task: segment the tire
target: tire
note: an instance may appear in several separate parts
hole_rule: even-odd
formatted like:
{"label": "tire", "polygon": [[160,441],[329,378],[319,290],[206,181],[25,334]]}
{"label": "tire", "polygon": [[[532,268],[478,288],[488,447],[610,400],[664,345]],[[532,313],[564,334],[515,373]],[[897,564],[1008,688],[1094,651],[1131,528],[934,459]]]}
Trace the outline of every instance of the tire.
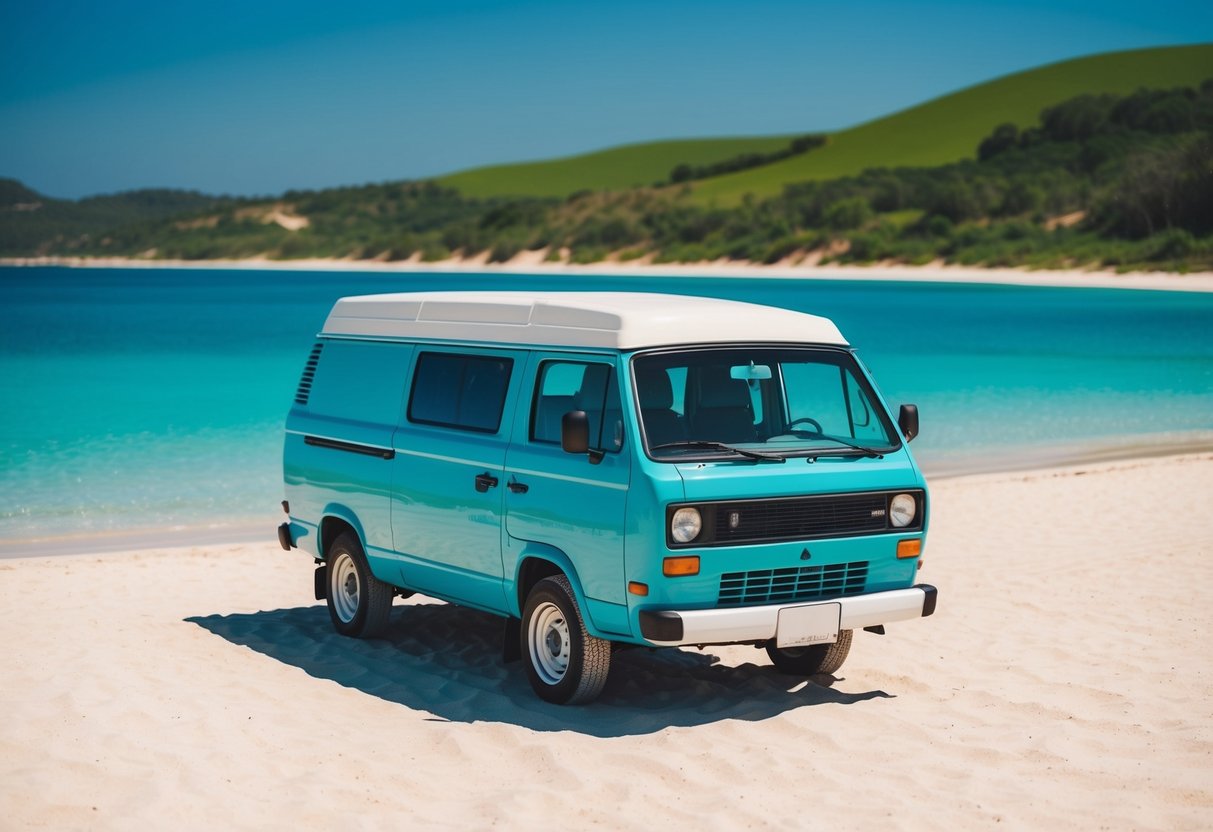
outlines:
{"label": "tire", "polygon": [[583,704],[592,701],[600,694],[609,673],[611,654],[611,643],[588,634],[569,581],[563,574],[542,579],[532,588],[524,607],[520,632],[520,647],[529,680],[535,692],[540,698],[555,704]]}
{"label": "tire", "polygon": [[774,639],[766,644],[767,652],[776,669],[780,672],[788,675],[807,676],[818,674],[832,674],[841,668],[850,652],[853,634],[853,630],[843,630],[839,632],[837,641],[831,644],[822,644],[789,648],[778,648]]}
{"label": "tire", "polygon": [[391,586],[375,578],[371,572],[360,542],[354,533],[346,532],[338,536],[328,548],[326,555],[326,597],[329,614],[335,629],[342,635],[359,638],[377,637],[384,632],[389,621],[394,592]]}

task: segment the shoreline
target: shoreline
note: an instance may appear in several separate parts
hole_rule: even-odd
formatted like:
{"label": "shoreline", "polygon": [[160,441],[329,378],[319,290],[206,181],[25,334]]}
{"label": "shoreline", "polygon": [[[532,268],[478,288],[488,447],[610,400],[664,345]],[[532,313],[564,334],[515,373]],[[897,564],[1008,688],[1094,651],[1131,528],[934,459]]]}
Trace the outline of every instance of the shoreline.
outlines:
{"label": "shoreline", "polygon": [[589,264],[544,261],[541,252],[526,252],[505,263],[488,263],[486,255],[424,263],[418,257],[392,262],[323,258],[283,261],[260,258],[196,261],[125,258],[60,257],[0,258],[0,267],[30,268],[49,267],[88,268],[210,269],[312,271],[349,271],[391,273],[471,273],[583,275],[609,275],[623,277],[749,278],[919,282],[1030,286],[1035,287],[1124,289],[1213,293],[1213,272],[1176,273],[1168,272],[1127,272],[1122,274],[1105,270],[1031,270],[1024,268],[995,268],[958,266],[936,263],[920,266],[881,264],[868,266],[820,265],[812,263],[761,265],[748,262],[724,261],[690,264],[654,264],[640,260],[625,262],[610,260]]}
{"label": "shoreline", "polygon": [[0,538],[0,562],[43,557],[66,557],[84,555],[111,555],[132,551],[202,545],[257,544],[276,541],[275,530],[281,520],[268,517],[262,520],[243,519],[226,525],[168,526],[161,527],[147,526],[8,540]]}
{"label": "shoreline", "polygon": [[[267,514],[262,519],[242,518],[230,523],[190,526],[140,527],[17,539],[0,539],[0,562],[50,557],[108,556],[152,549],[200,546],[278,544],[274,533],[282,515]],[[1168,462],[1213,461],[1213,433],[1206,438],[1188,443],[1169,442],[1145,443],[1117,446],[1093,447],[1064,458],[1007,453],[993,460],[991,466],[972,466],[941,470],[936,473],[926,472],[929,486],[948,486],[959,481],[992,481],[1074,475]]]}

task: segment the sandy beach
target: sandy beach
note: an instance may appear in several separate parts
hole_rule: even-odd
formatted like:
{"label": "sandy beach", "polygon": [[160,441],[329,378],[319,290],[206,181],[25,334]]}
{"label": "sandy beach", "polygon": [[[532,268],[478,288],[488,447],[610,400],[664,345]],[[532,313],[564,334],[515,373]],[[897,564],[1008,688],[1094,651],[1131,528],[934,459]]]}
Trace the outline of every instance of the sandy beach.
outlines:
{"label": "sandy beach", "polygon": [[278,549],[270,528],[259,542],[0,561],[4,679],[0,689],[0,814],[7,829],[262,828],[697,828],[1017,828],[1206,829],[1213,825],[1213,653],[1206,642],[1213,627],[1213,539],[1208,520],[1213,454],[1197,454],[934,481],[933,516],[922,579],[940,587],[940,609],[928,619],[891,626],[885,638],[860,632],[848,663],[836,675],[800,680],[775,674],[763,652],[744,647],[622,652],[601,700],[585,708],[550,707],[534,698],[519,666],[500,663],[498,619],[418,597],[397,603],[388,639],[360,642],[338,637],[311,592],[311,562]]}
{"label": "sandy beach", "polygon": [[865,266],[819,264],[813,256],[797,264],[787,261],[771,265],[725,260],[703,263],[654,264],[644,259],[623,262],[614,257],[592,265],[545,261],[544,251],[522,253],[505,263],[488,263],[488,252],[469,258],[456,258],[435,262],[421,262],[418,256],[395,262],[343,259],[270,260],[265,258],[192,261],[130,258],[62,257],[0,258],[0,266],[34,267],[113,268],[282,269],[288,270],[457,273],[544,274],[590,275],[600,274],[641,279],[648,277],[729,278],[741,277],[941,283],[967,283],[1078,288],[1114,288],[1170,291],[1213,292],[1213,271],[1182,274],[1170,272],[1118,272],[1088,269],[1040,270],[954,266],[939,262],[918,266],[885,263]]}

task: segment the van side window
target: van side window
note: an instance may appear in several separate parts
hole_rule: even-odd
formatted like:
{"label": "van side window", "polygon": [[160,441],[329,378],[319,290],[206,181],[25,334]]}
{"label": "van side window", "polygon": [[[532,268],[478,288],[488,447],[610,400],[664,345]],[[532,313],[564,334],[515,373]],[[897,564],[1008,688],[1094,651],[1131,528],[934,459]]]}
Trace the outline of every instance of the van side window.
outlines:
{"label": "van side window", "polygon": [[615,453],[622,448],[624,435],[621,404],[616,374],[610,365],[551,361],[542,364],[533,405],[530,438],[537,442],[559,444],[561,437],[561,422],[564,414],[573,410],[584,410],[589,418],[590,444],[596,449]]}
{"label": "van side window", "polygon": [[442,353],[423,353],[418,357],[408,409],[408,419],[413,422],[495,434],[499,429],[513,363],[510,358]]}

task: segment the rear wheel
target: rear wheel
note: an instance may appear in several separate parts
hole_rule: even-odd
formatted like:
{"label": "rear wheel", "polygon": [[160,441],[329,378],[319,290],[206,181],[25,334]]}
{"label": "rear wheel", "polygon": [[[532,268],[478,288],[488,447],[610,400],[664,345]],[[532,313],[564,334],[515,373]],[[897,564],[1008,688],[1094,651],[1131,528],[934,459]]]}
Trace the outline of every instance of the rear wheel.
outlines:
{"label": "rear wheel", "polygon": [[392,606],[393,588],[372,575],[359,539],[349,531],[337,537],[329,547],[326,556],[326,596],[328,609],[335,629],[343,635],[361,638],[375,637],[382,634],[388,623]]}
{"label": "rear wheel", "polygon": [[563,574],[540,580],[530,592],[524,609],[520,631],[521,650],[530,682],[537,695],[546,701],[558,704],[582,704],[597,698],[605,683],[610,670],[611,644],[588,633],[569,581]]}
{"label": "rear wheel", "polygon": [[835,643],[813,645],[801,647],[778,648],[774,639],[767,643],[766,650],[776,669],[785,674],[806,676],[817,674],[831,674],[840,669],[848,656],[852,642],[853,630],[841,630]]}

